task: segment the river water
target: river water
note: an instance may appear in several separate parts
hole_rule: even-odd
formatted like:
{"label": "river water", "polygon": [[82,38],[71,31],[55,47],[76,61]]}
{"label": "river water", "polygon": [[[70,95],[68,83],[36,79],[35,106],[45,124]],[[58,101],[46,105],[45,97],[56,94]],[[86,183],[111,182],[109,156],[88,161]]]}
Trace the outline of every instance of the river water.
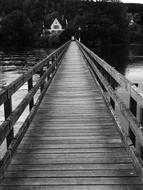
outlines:
{"label": "river water", "polygon": [[52,50],[40,49],[35,49],[33,50],[28,50],[20,51],[12,50],[14,51],[8,50],[0,50],[0,89],[4,88],[7,85],[13,81],[28,70],[30,68],[39,61],[46,57]]}

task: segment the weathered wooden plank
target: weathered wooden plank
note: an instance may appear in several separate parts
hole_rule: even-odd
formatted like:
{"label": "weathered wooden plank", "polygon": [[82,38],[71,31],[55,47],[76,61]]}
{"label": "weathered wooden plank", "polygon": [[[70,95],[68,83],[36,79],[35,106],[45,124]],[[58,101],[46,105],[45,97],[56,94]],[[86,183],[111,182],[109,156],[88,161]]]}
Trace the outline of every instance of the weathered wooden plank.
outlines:
{"label": "weathered wooden plank", "polygon": [[76,144],[103,144],[103,143],[105,144],[112,143],[110,144],[115,143],[122,143],[121,140],[122,139],[115,139],[117,138],[111,139],[113,138],[99,139],[101,138],[94,140],[96,139],[80,139],[80,141],[77,137],[77,139],[65,140],[53,140],[55,139],[51,140],[44,140],[41,138],[42,139],[36,138],[38,139],[33,138],[33,141],[31,138],[30,142],[26,142],[29,140],[24,138],[22,142],[23,143],[29,143],[29,147],[31,143],[32,144],[35,144],[33,145],[40,144],[64,144],[62,145],[67,144],[73,144],[71,145]]}
{"label": "weathered wooden plank", "polygon": [[50,128],[49,126],[45,127],[42,127],[42,130],[41,128],[33,127],[34,128],[30,127],[31,128],[27,130],[28,134],[29,134],[33,133],[32,134],[36,133],[34,134],[45,132],[49,132],[50,134],[53,133],[57,134],[62,133],[68,134],[75,133],[87,133],[87,134],[89,133],[90,135],[91,132],[96,134],[100,133],[100,134],[104,133],[104,134],[108,133],[106,134],[111,133],[117,133],[117,132],[116,128],[112,128],[112,130],[110,126],[109,128],[100,126],[101,127],[91,127],[91,129],[89,125],[89,128],[87,125],[87,128],[83,128],[82,126],[80,127],[76,127],[72,128],[68,127],[54,127]]}
{"label": "weathered wooden plank", "polygon": [[[88,141],[88,140],[92,141],[93,139],[93,141],[100,140],[105,140],[109,141],[110,140],[108,135],[104,136],[99,135],[101,136],[56,136],[52,137],[54,136],[50,137],[46,136],[40,136],[40,134],[37,138],[39,140],[46,141],[44,140],[49,141],[62,141],[62,142],[78,140],[78,141],[83,140]],[[115,141],[119,140],[120,142],[120,137],[116,135],[115,137],[114,135],[114,139],[111,140],[117,140]],[[30,136],[31,140],[35,140],[36,139],[36,136],[31,136],[31,138]],[[24,139],[25,140],[29,139],[28,135],[27,137],[26,135]]]}
{"label": "weathered wooden plank", "polygon": [[82,136],[80,135],[86,136],[84,135],[91,136],[103,136],[106,132],[106,136],[110,136],[119,134],[116,132],[118,131],[113,131],[105,130],[101,131],[99,130],[98,132],[93,130],[85,131],[81,131],[80,133],[80,130],[76,132],[76,130],[69,130],[69,131],[65,129],[65,131],[61,130],[56,131],[54,130],[49,130],[45,129],[44,131],[44,128],[42,132],[42,130],[37,130],[33,131],[35,130],[29,131],[27,132],[26,136],[36,136],[34,137],[38,136],[37,134],[38,132],[39,136],[56,136],[54,137],[59,136]]}
{"label": "weathered wooden plank", "polygon": [[138,177],[102,177],[87,177],[83,178],[79,177],[80,178],[76,177],[77,178],[72,177],[68,178],[64,177],[64,178],[28,178],[5,178],[1,183],[1,185],[16,185],[14,186],[21,185],[79,185],[98,185],[109,184],[107,185],[114,184],[122,185],[133,184],[141,184],[141,183]]}
{"label": "weathered wooden plank", "polygon": [[62,186],[64,185],[54,186],[46,186],[48,185],[42,186],[23,186],[21,185],[16,187],[14,186],[1,186],[1,190],[15,190],[15,188],[18,188],[18,190],[37,190],[41,189],[46,190],[46,189],[51,190],[80,190],[105,190],[103,189],[110,190],[114,190],[112,189],[117,190],[142,190],[143,186],[141,185],[77,185],[79,186],[75,185],[66,185]]}
{"label": "weathered wooden plank", "polygon": [[85,170],[67,171],[69,170],[63,171],[33,171],[35,172],[31,171],[27,172],[28,171],[12,172],[6,172],[5,174],[5,178],[43,178],[43,177],[47,178],[56,177],[54,178],[61,177],[59,178],[70,177],[110,177],[133,177],[138,176],[135,171],[131,170],[127,170],[123,169],[124,170]]}
{"label": "weathered wooden plank", "polygon": [[26,159],[30,160],[37,159],[67,159],[86,158],[90,158],[88,157],[93,158],[101,158],[101,161],[104,157],[108,158],[107,157],[111,159],[121,158],[124,157],[125,159],[129,157],[128,156],[127,152],[123,151],[125,152],[109,152],[103,153],[105,152],[98,153],[100,152],[92,153],[91,152],[85,153],[81,152],[83,153],[76,152],[78,153],[59,153],[61,152],[55,153],[50,153],[52,154],[46,153],[40,153],[42,152],[38,153],[34,153],[31,151],[27,151],[27,153],[20,153],[15,156],[17,157],[13,159],[15,160],[16,159],[17,160]]}
{"label": "weathered wooden plank", "polygon": [[104,128],[113,129],[115,128],[114,124],[112,122],[96,123],[84,123],[86,122],[77,123],[79,122],[73,123],[67,121],[65,124],[65,122],[61,122],[60,120],[60,123],[52,121],[48,121],[47,123],[40,121],[41,122],[37,121],[33,121],[31,125],[31,129],[33,126],[36,130],[37,127],[41,128],[41,125],[44,130],[44,128],[48,129],[46,128],[51,129],[49,128],[56,129],[70,129],[68,128],[77,129],[97,129],[101,128],[100,129]]}
{"label": "weathered wooden plank", "polygon": [[82,163],[67,164],[63,163],[63,164],[29,164],[22,165],[16,164],[12,164],[8,167],[8,171],[27,171],[27,172],[32,170],[33,171],[63,171],[68,170],[72,171],[81,170],[100,170],[122,170],[122,169],[126,170],[130,170],[131,169],[134,173],[135,171],[134,167],[132,163],[98,163]]}
{"label": "weathered wooden plank", "polygon": [[73,147],[73,146],[66,148],[68,147],[61,146],[61,147],[59,146],[52,148],[48,146],[47,148],[47,146],[43,147],[39,146],[32,147],[26,146],[26,148],[24,144],[24,150],[21,145],[18,150],[15,152],[19,153],[23,153],[27,154],[31,153],[35,154],[34,153],[38,154],[42,153],[40,154],[49,154],[62,153],[69,154],[74,153],[72,154],[79,153],[108,153],[119,154],[117,153],[125,154],[127,153],[126,149],[122,147],[118,147],[114,146],[115,147],[110,148],[103,146],[101,147],[103,148],[99,148],[99,146],[90,147],[89,145],[89,148],[84,148],[84,146],[79,146]]}
{"label": "weathered wooden plank", "polygon": [[[91,137],[91,139],[95,137],[96,136],[98,136],[102,138],[103,135],[104,136],[105,132],[101,133],[103,132],[99,133],[101,132],[97,133],[93,132],[88,133],[84,132],[85,133],[81,132],[82,133],[78,132],[80,133],[73,132],[75,133],[71,132],[71,133],[66,132],[68,133],[63,133],[61,132],[57,133],[46,131],[44,131],[45,133],[41,133],[40,134],[40,131],[38,135],[37,132],[32,133],[28,133],[24,136],[29,137],[33,137],[31,138],[38,137],[48,137],[46,138],[51,137],[55,137],[55,139],[58,137],[69,137],[70,139],[71,135],[73,137],[78,137],[82,136],[82,137],[86,136],[87,137]],[[116,132],[112,133],[114,132],[106,132],[106,137],[107,135],[110,139],[110,136],[114,135],[114,137],[117,136],[118,138],[118,133]],[[46,132],[48,132],[47,133],[46,135]]]}
{"label": "weathered wooden plank", "polygon": [[81,151],[84,149],[88,148],[89,150],[89,152],[92,148],[96,151],[101,151],[100,149],[101,147],[104,152],[106,148],[106,151],[108,150],[107,148],[116,148],[117,151],[119,147],[120,148],[125,149],[124,145],[122,144],[124,143],[115,143],[115,141],[113,145],[113,143],[100,144],[100,143],[95,144],[89,143],[91,144],[86,143],[82,144],[78,143],[80,144],[49,144],[43,143],[45,144],[36,143],[32,143],[26,142],[24,143],[22,142],[19,147],[18,152],[21,149],[37,149],[37,152],[39,148],[42,152],[42,149],[81,149]]}
{"label": "weathered wooden plank", "polygon": [[28,164],[30,165],[34,164],[32,165],[39,164],[81,164],[79,163],[88,164],[88,163],[92,164],[96,163],[97,164],[108,163],[106,164],[119,163],[117,164],[126,163],[132,163],[132,162],[131,158],[127,157],[119,157],[117,158],[113,157],[109,157],[105,158],[101,157],[100,158],[96,157],[95,158],[89,157],[88,159],[86,158],[67,158],[59,159],[57,158],[53,159],[55,158],[49,159],[39,158],[39,159],[34,158],[29,160],[30,159],[25,158],[24,160],[20,160],[15,158],[12,160],[12,164],[19,164],[24,165]]}

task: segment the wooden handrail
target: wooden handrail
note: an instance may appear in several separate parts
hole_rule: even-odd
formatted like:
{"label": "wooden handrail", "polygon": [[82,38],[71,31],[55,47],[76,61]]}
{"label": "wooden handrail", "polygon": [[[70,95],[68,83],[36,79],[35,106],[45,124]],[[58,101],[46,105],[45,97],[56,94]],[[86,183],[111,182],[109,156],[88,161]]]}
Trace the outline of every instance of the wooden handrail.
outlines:
{"label": "wooden handrail", "polygon": [[[57,70],[64,54],[66,51],[70,43],[70,41],[69,41],[48,56],[43,60],[38,63],[31,69],[28,72],[21,76],[13,82],[0,91],[0,105],[4,105],[5,120],[4,121],[0,126],[0,146],[6,138],[7,142],[7,151],[3,158],[1,160],[0,164],[1,168],[0,169],[0,175],[2,178],[4,170],[8,164],[14,151],[20,142],[34,115],[38,108],[43,97],[53,78],[53,77]],[[27,81],[28,83],[28,91],[26,95],[21,101],[17,107],[12,112],[12,95],[22,86],[26,83]],[[28,116],[21,127],[18,133],[14,137],[14,126],[28,105],[29,105],[29,111],[30,111]],[[40,74],[40,78],[39,79],[33,87],[33,76],[38,73]],[[37,100],[34,105],[34,96],[39,89],[40,89],[41,92]]]}
{"label": "wooden handrail", "polygon": [[96,55],[84,45],[82,44],[80,44],[83,48],[88,54],[89,55],[105,70],[109,73],[109,75],[113,77],[118,83],[121,87],[125,89],[139,104],[142,108],[143,106],[143,93],[140,89],[136,87],[136,85],[127,79],[115,69],[111,66],[105,61],[98,56]]}
{"label": "wooden handrail", "polygon": [[[115,109],[118,104],[118,109],[126,122],[127,122],[127,126],[121,124],[120,129],[125,141],[129,147],[130,151],[134,153],[134,157],[138,166],[138,168],[142,168],[143,166],[143,123],[141,122],[143,115],[141,117],[141,113],[143,113],[143,91],[136,86],[136,85],[132,83],[112,67],[106,62],[99,57],[93,52],[89,50],[86,46],[81,43],[77,41],[77,43],[89,65],[92,72],[99,84],[105,98],[108,103],[109,106],[110,104],[115,117],[116,113]],[[129,99],[129,108],[124,104],[117,94],[116,91],[114,83],[124,89],[128,95]]]}
{"label": "wooden handrail", "polygon": [[38,63],[31,69],[26,73],[21,76],[7,86],[6,85],[5,89],[1,90],[0,93],[0,105],[1,105],[10,97],[26,82],[35,74],[42,68],[43,68],[46,63],[47,65],[47,62],[51,60],[56,54],[60,53],[67,44],[69,44],[69,42],[68,42],[62,46],[55,51],[49,55],[44,59]]}

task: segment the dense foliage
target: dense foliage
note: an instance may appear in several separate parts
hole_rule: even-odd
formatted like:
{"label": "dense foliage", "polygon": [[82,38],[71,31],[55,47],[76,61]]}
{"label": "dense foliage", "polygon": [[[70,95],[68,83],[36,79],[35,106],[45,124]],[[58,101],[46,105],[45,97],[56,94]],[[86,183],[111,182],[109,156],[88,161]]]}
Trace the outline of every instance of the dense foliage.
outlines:
{"label": "dense foliage", "polygon": [[130,31],[129,29],[130,41],[131,41],[135,42],[140,41],[138,42],[143,41],[143,4],[137,4],[133,3],[135,4],[127,4],[128,9],[128,13],[131,15],[133,20],[134,20],[134,24],[129,27]]}
{"label": "dense foliage", "polygon": [[[43,22],[48,22],[52,17],[59,16],[67,19],[68,23],[68,28],[58,37],[58,41],[64,42],[74,34],[77,38],[81,36],[82,41],[91,44],[105,42],[121,43],[127,40],[128,24],[126,15],[127,11],[126,6],[122,3],[117,3],[95,2],[91,1],[69,0],[0,0],[0,11],[2,19],[1,23],[0,35],[1,39],[1,43],[7,44],[26,45],[30,43],[35,43],[40,37],[42,29]],[[82,29],[79,32],[79,26]]]}

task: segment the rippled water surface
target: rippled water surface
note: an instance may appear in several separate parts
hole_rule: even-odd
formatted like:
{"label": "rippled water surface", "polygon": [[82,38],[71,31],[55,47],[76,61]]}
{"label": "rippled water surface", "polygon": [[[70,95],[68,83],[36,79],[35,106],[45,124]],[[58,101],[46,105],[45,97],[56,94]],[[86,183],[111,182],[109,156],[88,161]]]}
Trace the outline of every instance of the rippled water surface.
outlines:
{"label": "rippled water surface", "polygon": [[0,89],[1,89],[13,81],[17,78],[24,73],[28,71],[28,69],[32,67],[34,65],[39,61],[46,57],[52,50],[40,49],[36,49],[34,50],[16,51],[1,51],[0,49]]}

